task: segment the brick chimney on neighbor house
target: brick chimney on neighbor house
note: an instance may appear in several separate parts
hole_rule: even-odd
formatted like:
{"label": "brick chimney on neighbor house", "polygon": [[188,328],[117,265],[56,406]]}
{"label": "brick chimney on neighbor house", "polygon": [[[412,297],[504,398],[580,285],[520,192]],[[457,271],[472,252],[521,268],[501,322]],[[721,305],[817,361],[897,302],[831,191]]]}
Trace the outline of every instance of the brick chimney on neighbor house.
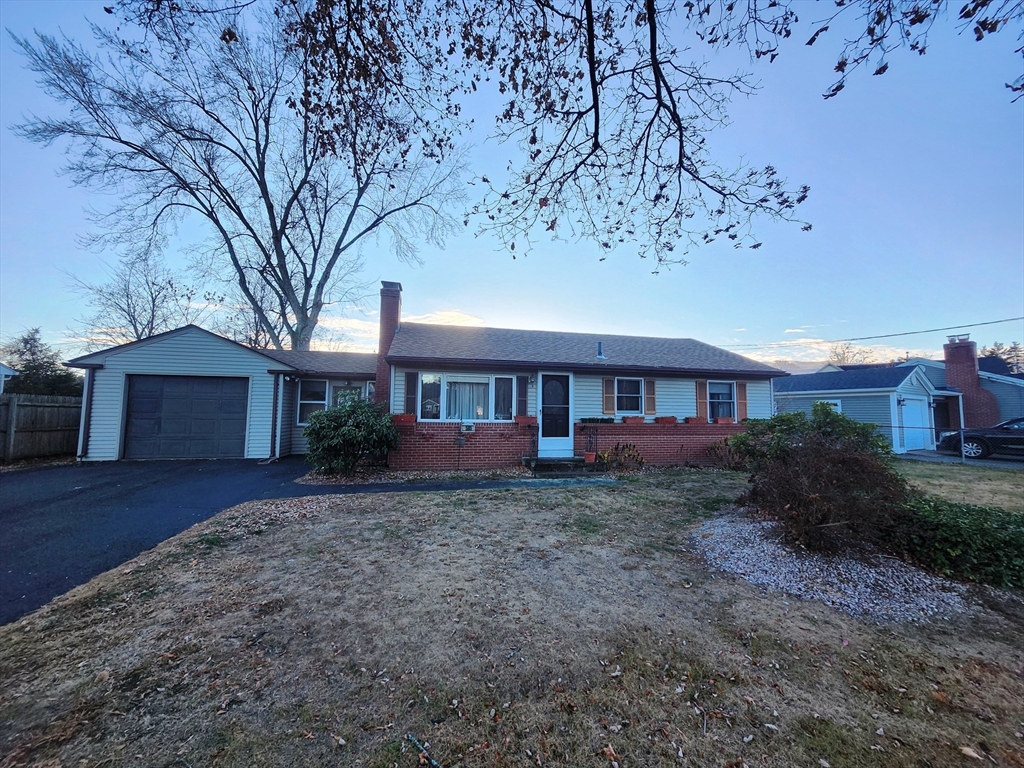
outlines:
{"label": "brick chimney on neighbor house", "polygon": [[991,426],[1000,421],[998,403],[994,395],[980,385],[976,342],[970,340],[968,335],[948,336],[949,342],[943,346],[947,386],[954,387],[963,393],[964,428],[971,428]]}
{"label": "brick chimney on neighbor house", "polygon": [[389,351],[395,334],[401,321],[401,299],[402,285],[397,282],[382,281],[382,287],[380,291],[379,334],[378,353],[376,371],[375,400],[379,402],[388,402],[390,398],[390,367],[385,358]]}

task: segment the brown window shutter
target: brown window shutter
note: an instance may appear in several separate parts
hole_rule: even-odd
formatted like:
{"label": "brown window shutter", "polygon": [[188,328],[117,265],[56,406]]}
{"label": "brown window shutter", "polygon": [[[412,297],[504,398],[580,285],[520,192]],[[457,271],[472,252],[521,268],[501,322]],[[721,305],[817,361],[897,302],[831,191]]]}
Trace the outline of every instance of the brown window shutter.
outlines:
{"label": "brown window shutter", "polygon": [[529,380],[529,376],[516,376],[516,391],[517,395],[516,406],[516,416],[528,416],[528,400]]}
{"label": "brown window shutter", "polygon": [[616,411],[615,382],[615,378],[603,378],[603,414],[614,414]]}
{"label": "brown window shutter", "polygon": [[708,404],[707,400],[708,396],[707,380],[700,380],[696,382],[696,394],[697,418],[706,421],[708,420]]}
{"label": "brown window shutter", "polygon": [[415,414],[416,410],[418,381],[418,372],[406,372],[405,377],[404,414]]}
{"label": "brown window shutter", "polygon": [[736,400],[737,422],[740,423],[748,418],[747,411],[747,382],[736,382],[735,387]]}
{"label": "brown window shutter", "polygon": [[644,379],[644,410],[645,414],[650,415],[656,414],[656,387],[654,379]]}

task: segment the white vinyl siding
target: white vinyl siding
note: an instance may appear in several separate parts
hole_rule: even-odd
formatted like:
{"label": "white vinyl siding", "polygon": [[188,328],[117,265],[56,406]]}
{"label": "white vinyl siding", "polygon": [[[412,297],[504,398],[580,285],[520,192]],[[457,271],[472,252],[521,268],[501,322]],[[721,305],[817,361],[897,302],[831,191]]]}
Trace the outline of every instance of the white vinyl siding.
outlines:
{"label": "white vinyl siding", "polygon": [[573,393],[574,415],[577,422],[582,418],[606,417],[602,410],[603,376],[577,375],[573,376]]}
{"label": "white vinyl siding", "polygon": [[[655,378],[657,416],[676,416],[680,421],[688,417],[696,417],[696,381],[692,379],[674,378]],[[576,419],[609,417],[602,411],[602,381],[607,376],[576,374],[574,378],[574,411]],[[771,390],[768,380],[747,382],[747,400],[748,418],[769,418],[772,413]],[[649,421],[654,417],[648,413]]]}
{"label": "white vinyl siding", "polygon": [[772,396],[770,382],[766,381],[747,381],[747,418],[770,418],[772,414]]}
{"label": "white vinyl siding", "polygon": [[657,416],[675,416],[680,420],[697,415],[696,404],[696,384],[695,380],[677,379],[656,379],[657,409]]}
{"label": "white vinyl siding", "polygon": [[296,451],[293,444],[296,432],[301,439],[301,428],[296,426],[293,416],[296,412],[297,406],[297,381],[285,381],[282,375],[281,380],[281,405],[279,426],[280,436],[281,455],[285,456],[297,453],[304,453],[306,447],[303,438],[301,450]]}
{"label": "white vinyl siding", "polygon": [[120,458],[125,417],[126,395],[126,377],[131,374],[230,377],[245,377],[249,378],[245,458],[268,458],[271,454],[273,377],[267,370],[282,367],[268,358],[197,329],[187,329],[181,332],[96,356],[89,361],[101,362],[104,367],[94,371],[94,384],[88,450],[85,460],[115,460]]}

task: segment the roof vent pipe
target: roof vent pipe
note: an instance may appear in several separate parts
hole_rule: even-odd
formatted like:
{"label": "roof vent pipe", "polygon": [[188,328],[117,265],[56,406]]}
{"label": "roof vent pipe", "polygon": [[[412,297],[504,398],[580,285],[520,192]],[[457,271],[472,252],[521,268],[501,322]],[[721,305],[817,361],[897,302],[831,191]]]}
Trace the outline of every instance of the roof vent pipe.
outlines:
{"label": "roof vent pipe", "polygon": [[603,342],[598,341],[597,346],[598,347],[597,352],[597,359],[607,359],[603,352]]}

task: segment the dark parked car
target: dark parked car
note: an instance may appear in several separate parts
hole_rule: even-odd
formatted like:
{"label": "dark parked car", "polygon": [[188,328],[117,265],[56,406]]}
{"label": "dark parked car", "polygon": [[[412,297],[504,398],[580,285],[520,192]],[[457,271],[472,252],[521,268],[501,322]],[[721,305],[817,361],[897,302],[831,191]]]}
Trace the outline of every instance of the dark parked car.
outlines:
{"label": "dark parked car", "polygon": [[[1024,455],[1024,417],[1005,421],[991,427],[967,429],[963,431],[963,454],[970,458],[983,458],[991,454]],[[960,433],[955,431],[941,432],[938,450],[961,453]]]}

